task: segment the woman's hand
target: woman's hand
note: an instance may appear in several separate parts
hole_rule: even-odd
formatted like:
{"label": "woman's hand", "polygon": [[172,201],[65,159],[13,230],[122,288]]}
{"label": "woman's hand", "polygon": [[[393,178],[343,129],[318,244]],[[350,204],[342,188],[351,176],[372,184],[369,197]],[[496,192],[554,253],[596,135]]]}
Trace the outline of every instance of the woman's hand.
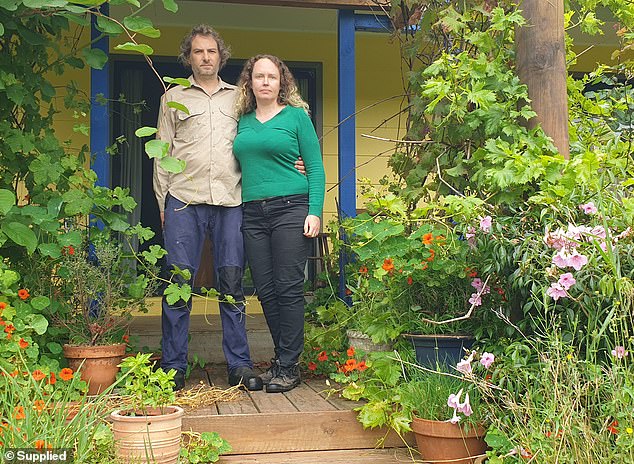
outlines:
{"label": "woman's hand", "polygon": [[319,234],[320,228],[320,217],[313,215],[308,215],[305,220],[304,225],[304,236],[311,238],[315,237]]}

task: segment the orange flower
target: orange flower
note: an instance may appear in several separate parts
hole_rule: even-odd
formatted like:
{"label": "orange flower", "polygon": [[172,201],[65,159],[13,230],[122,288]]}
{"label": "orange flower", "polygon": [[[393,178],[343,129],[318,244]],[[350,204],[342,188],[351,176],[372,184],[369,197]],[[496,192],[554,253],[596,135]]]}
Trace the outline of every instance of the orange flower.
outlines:
{"label": "orange flower", "polygon": [[48,384],[53,385],[56,383],[56,377],[54,372],[51,372],[50,375],[49,379],[47,381]]}
{"label": "orange flower", "polygon": [[64,368],[60,371],[59,376],[62,380],[67,381],[73,378],[73,370],[69,368]]}
{"label": "orange flower", "polygon": [[345,295],[349,295],[348,296],[352,294],[352,293],[351,289],[347,288],[345,290]]}
{"label": "orange flower", "polygon": [[21,406],[17,406],[14,410],[14,419],[18,420],[25,419],[26,415],[25,416],[24,408]]}
{"label": "orange flower", "polygon": [[325,351],[321,351],[317,359],[318,361],[323,362],[328,360],[328,356],[326,352]]}
{"label": "orange flower", "polygon": [[423,264],[422,270],[426,270],[428,268],[428,264],[423,262],[422,264]]}
{"label": "orange flower", "polygon": [[367,366],[365,361],[360,361],[357,365],[357,370],[361,371],[361,372],[367,369]]}
{"label": "orange flower", "polygon": [[6,322],[4,320],[0,319],[0,326],[5,326],[6,324]]}
{"label": "orange flower", "polygon": [[349,357],[353,357],[355,355],[355,351],[354,347],[349,347],[347,351],[347,356]]}
{"label": "orange flower", "polygon": [[618,421],[616,420],[614,420],[607,428],[608,431],[616,436],[619,432],[617,428],[618,426]]}
{"label": "orange flower", "polygon": [[15,326],[14,328],[13,324],[9,324],[5,326],[4,332],[5,332],[10,335],[11,334],[15,331]]}
{"label": "orange flower", "polygon": [[412,276],[408,276],[407,280],[407,284],[410,285],[414,284],[413,283],[413,279]]}
{"label": "orange flower", "polygon": [[33,370],[32,375],[34,380],[39,381],[45,378],[46,378],[46,374],[45,374],[40,370],[38,369],[34,371]]}
{"label": "orange flower", "polygon": [[44,449],[45,445],[45,441],[43,440],[36,440],[34,446],[36,449],[40,450]]}
{"label": "orange flower", "polygon": [[430,255],[426,260],[429,262],[433,261],[435,257],[435,250],[433,249],[429,249]]}
{"label": "orange flower", "polygon": [[67,252],[68,250],[68,255],[74,255],[75,253],[74,247],[72,246],[68,246]]}
{"label": "orange flower", "polygon": [[394,264],[392,259],[390,258],[386,258],[383,263],[382,268],[386,271],[393,271],[394,269]]}
{"label": "orange flower", "polygon": [[312,361],[308,363],[308,369],[311,371],[315,371],[317,367],[317,365],[313,362]]}
{"label": "orange flower", "polygon": [[28,347],[29,345],[29,343],[22,338],[20,338],[19,343],[19,347],[22,349],[24,349]]}
{"label": "orange flower", "polygon": [[342,367],[344,372],[347,373],[356,369],[357,363],[358,362],[354,359],[348,359]]}
{"label": "orange flower", "polygon": [[4,310],[7,306],[7,303],[3,302],[0,302],[0,311]]}
{"label": "orange flower", "polygon": [[35,400],[33,405],[35,410],[40,413],[45,409],[45,403],[43,400],[39,399],[37,400]]}
{"label": "orange flower", "polygon": [[124,334],[122,337],[122,341],[127,344],[129,343],[129,336],[128,334]]}
{"label": "orange flower", "polygon": [[30,296],[28,291],[25,289],[22,289],[18,290],[18,297],[23,300],[26,300]]}
{"label": "orange flower", "polygon": [[18,376],[19,372],[17,369],[15,370],[11,373],[10,374],[11,377],[16,378]]}
{"label": "orange flower", "polygon": [[432,233],[427,233],[423,235],[422,241],[424,245],[431,245],[433,242],[434,238]]}
{"label": "orange flower", "polygon": [[367,275],[368,273],[368,268],[365,266],[361,266],[359,270],[359,273],[363,275]]}

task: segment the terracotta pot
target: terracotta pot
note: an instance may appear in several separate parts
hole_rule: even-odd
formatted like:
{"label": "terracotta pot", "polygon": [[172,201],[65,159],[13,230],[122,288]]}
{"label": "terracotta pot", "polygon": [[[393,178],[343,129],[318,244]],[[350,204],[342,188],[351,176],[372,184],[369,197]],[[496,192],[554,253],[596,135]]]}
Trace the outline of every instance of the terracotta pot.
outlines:
{"label": "terracotta pot", "polygon": [[444,421],[436,421],[423,419],[414,417],[412,421],[411,427],[415,435],[418,449],[424,462],[441,462],[446,461],[455,464],[474,464],[477,457],[484,454],[487,448],[484,438],[486,431],[483,427],[471,427],[467,430],[464,426]]}
{"label": "terracotta pot", "polygon": [[176,464],[180,453],[183,409],[177,406],[169,406],[164,409],[164,415],[158,410],[150,411],[148,415],[140,415],[134,416],[125,411],[119,410],[115,411],[110,415],[113,425],[116,455],[125,462],[167,464]]}
{"label": "terracotta pot", "polygon": [[103,346],[71,345],[65,344],[63,348],[64,355],[68,361],[69,367],[75,371],[80,371],[82,380],[88,382],[88,395],[95,395],[103,391],[114,382],[119,371],[119,365],[125,355],[126,344],[119,344]]}

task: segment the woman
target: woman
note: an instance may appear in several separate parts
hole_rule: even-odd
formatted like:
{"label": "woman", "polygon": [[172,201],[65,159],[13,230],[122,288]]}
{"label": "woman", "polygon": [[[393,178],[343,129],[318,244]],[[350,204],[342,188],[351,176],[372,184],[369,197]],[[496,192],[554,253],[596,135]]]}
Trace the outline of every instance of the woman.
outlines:
{"label": "woman", "polygon": [[[284,392],[290,390],[300,384],[299,361],[304,341],[304,302],[303,295],[304,273],[311,239],[319,234],[325,187],[325,177],[319,142],[311,121],[307,114],[308,106],[301,98],[292,75],[287,67],[279,58],[269,55],[258,55],[248,60],[243,69],[238,84],[237,112],[240,117],[237,134],[234,143],[234,153],[242,168],[243,230],[246,252],[253,279],[275,347],[275,355],[270,369],[261,376],[267,392]],[[304,160],[306,171],[305,177],[293,165],[299,156]]]}

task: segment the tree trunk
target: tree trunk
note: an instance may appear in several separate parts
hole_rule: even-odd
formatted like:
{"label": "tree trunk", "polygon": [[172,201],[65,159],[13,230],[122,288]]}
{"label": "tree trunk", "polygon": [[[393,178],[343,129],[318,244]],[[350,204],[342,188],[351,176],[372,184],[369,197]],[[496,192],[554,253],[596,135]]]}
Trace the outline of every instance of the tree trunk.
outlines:
{"label": "tree trunk", "polygon": [[564,24],[564,0],[524,0],[521,5],[527,25],[516,30],[517,64],[519,77],[528,87],[529,96],[532,101],[532,107],[538,116],[527,123],[531,128],[540,124],[547,135],[552,138],[556,147],[565,158],[569,159],[568,113],[566,79],[567,75],[565,59]]}

